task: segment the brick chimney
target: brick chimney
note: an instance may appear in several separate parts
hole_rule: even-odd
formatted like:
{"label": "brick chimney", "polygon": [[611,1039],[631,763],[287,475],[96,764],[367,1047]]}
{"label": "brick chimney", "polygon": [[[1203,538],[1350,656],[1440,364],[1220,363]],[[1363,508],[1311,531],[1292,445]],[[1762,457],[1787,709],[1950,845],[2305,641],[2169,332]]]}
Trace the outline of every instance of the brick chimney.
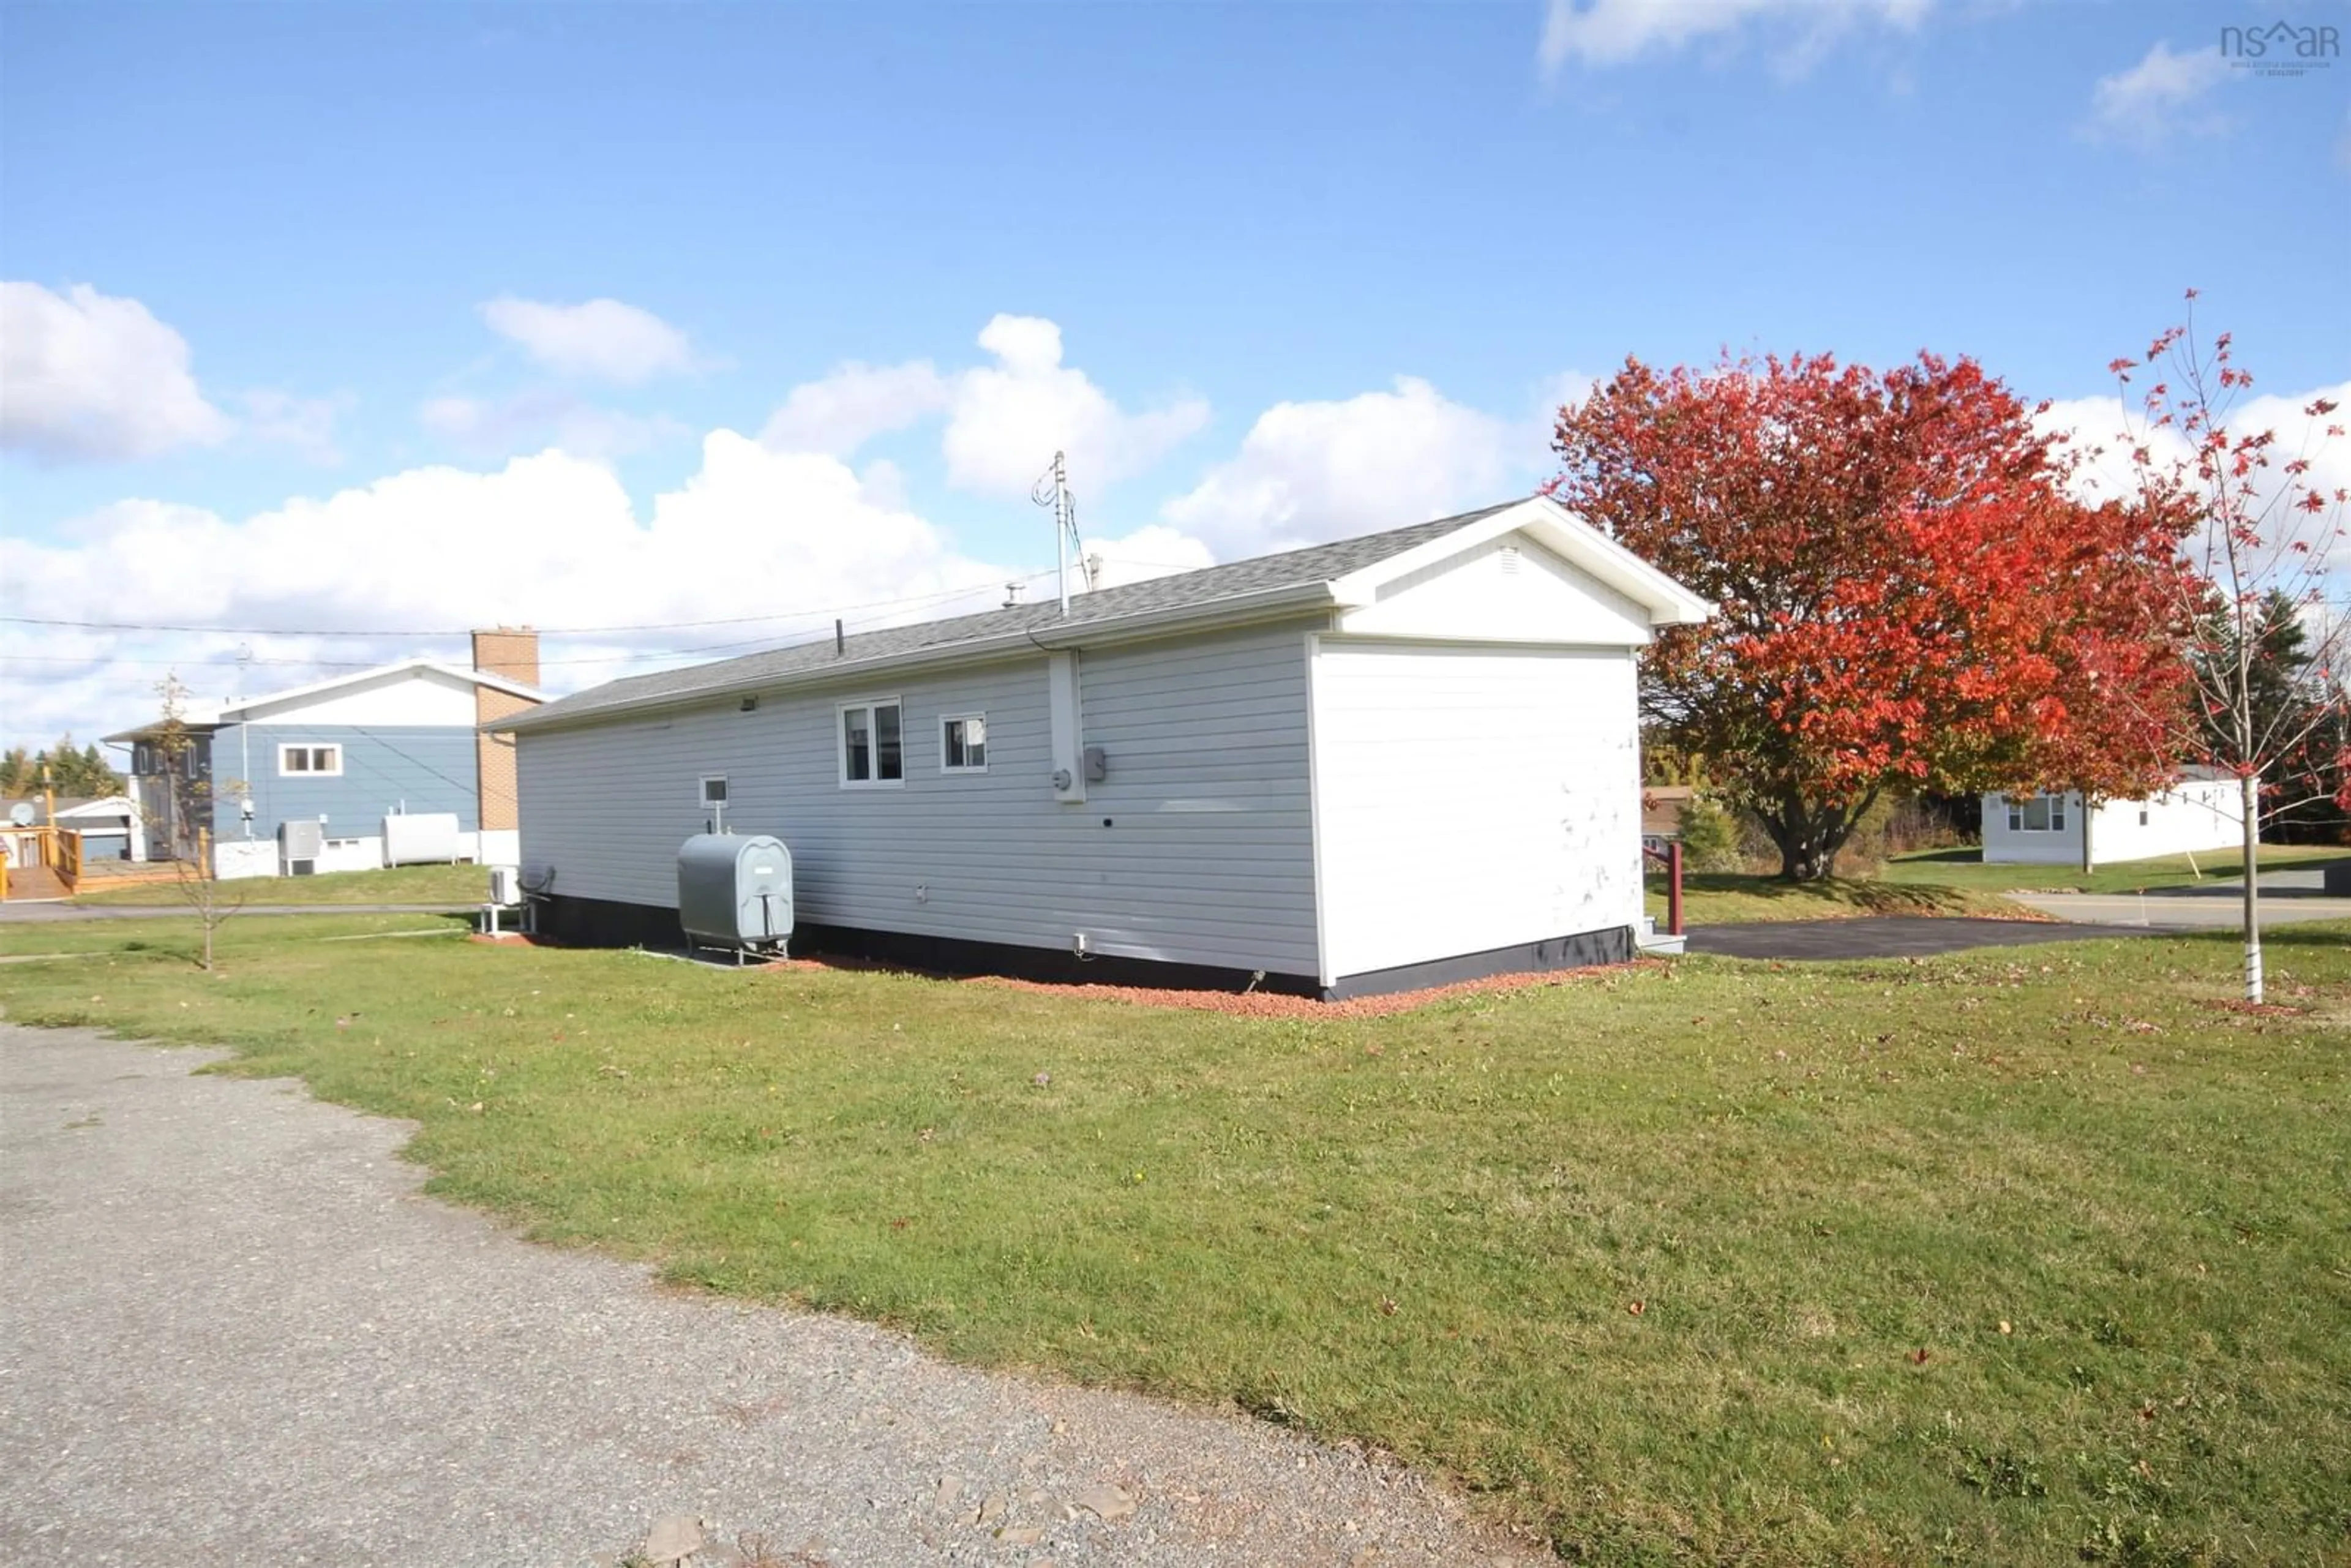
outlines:
{"label": "brick chimney", "polygon": [[475,631],[472,634],[474,668],[534,687],[539,681],[538,635],[530,628],[513,629],[502,628]]}
{"label": "brick chimney", "polygon": [[[476,734],[478,825],[486,831],[518,828],[518,793],[513,737],[484,730]],[[500,628],[475,631],[472,635],[475,670],[535,687],[539,680],[538,634],[531,628]],[[529,709],[536,702],[478,683],[475,686],[477,723],[484,725]]]}

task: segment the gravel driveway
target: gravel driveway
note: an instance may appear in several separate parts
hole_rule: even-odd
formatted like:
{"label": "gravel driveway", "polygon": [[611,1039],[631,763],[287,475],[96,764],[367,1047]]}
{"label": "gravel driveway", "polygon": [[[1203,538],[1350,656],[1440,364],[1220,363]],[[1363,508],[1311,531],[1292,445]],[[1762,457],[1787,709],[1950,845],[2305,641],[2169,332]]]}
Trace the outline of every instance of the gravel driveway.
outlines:
{"label": "gravel driveway", "polygon": [[420,1171],[394,1157],[410,1128],[313,1102],[298,1085],[190,1075],[207,1055],[0,1026],[0,1562],[89,1564],[583,1564],[634,1549],[663,1516],[698,1516],[714,1543],[686,1566],[734,1561],[724,1547],[764,1537],[773,1563],[1351,1564],[1531,1563],[1539,1556],[1471,1523],[1451,1495],[1416,1476],[1239,1418],[946,1365],[892,1333],[845,1320],[725,1302],[659,1288],[640,1267],[529,1245],[481,1216],[419,1196]]}

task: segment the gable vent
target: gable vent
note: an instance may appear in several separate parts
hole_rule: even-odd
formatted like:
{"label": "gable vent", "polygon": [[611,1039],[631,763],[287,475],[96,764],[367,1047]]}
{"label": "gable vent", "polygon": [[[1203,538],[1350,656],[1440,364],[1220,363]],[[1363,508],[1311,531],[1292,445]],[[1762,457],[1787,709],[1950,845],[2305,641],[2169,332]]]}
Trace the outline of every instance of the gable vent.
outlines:
{"label": "gable vent", "polygon": [[1499,551],[1501,574],[1507,576],[1517,576],[1520,570],[1520,554],[1519,548],[1513,545],[1504,545]]}

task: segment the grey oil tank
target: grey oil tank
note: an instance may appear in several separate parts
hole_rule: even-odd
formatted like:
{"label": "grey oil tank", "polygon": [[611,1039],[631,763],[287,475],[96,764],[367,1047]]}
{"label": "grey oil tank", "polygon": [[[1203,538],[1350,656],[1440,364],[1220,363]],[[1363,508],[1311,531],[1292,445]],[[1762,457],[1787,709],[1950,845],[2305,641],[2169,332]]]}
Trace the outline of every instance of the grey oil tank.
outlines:
{"label": "grey oil tank", "polygon": [[690,941],[732,948],[781,946],[794,927],[790,854],[780,840],[766,835],[698,834],[684,841],[677,858],[678,907],[682,925]]}

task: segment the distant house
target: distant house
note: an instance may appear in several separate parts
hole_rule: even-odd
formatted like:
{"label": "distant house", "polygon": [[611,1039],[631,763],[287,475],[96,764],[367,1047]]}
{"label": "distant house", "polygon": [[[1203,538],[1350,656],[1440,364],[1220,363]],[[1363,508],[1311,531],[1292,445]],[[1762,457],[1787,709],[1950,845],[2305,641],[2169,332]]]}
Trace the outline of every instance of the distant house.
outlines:
{"label": "distant house", "polygon": [[1533,498],[1402,529],[1071,597],[809,644],[601,685],[516,717],[525,883],[538,890],[540,928],[585,940],[676,942],[679,844],[711,825],[780,837],[792,854],[800,946],[953,969],[1247,986],[1343,997],[1481,974],[1627,958],[1644,915],[1635,657],[1658,626],[1702,621],[1712,607],[1548,498]]}
{"label": "distant house", "polygon": [[32,833],[14,827],[15,817],[23,815],[28,827],[51,825],[80,833],[82,855],[92,860],[133,859],[139,845],[134,828],[137,809],[127,796],[94,798],[60,796],[55,800],[55,818],[52,825],[47,798],[41,795],[0,799],[0,851],[5,851],[12,866],[21,867],[37,862]]}
{"label": "distant house", "polygon": [[[189,746],[178,758],[166,757],[156,724],[106,737],[131,749],[131,789],[144,831],[141,853],[155,859],[193,857],[200,830],[209,836],[220,876],[277,874],[279,836],[286,824],[319,825],[319,853],[308,863],[317,871],[367,869],[386,864],[386,817],[455,818],[453,832],[440,836],[451,857],[511,862],[517,853],[513,745],[496,721],[538,706],[537,633],[502,631],[475,633],[475,666],[413,658],[183,716]],[[190,791],[173,789],[169,770],[175,765],[198,784],[193,811],[180,809]]]}
{"label": "distant house", "polygon": [[2240,784],[2235,777],[2209,768],[2189,768],[2178,784],[2152,797],[2103,802],[2086,812],[2079,792],[2058,792],[2012,798],[1994,791],[1982,797],[1982,858],[1985,862],[2096,865],[2182,853],[2200,853],[2241,847],[2243,820]]}

